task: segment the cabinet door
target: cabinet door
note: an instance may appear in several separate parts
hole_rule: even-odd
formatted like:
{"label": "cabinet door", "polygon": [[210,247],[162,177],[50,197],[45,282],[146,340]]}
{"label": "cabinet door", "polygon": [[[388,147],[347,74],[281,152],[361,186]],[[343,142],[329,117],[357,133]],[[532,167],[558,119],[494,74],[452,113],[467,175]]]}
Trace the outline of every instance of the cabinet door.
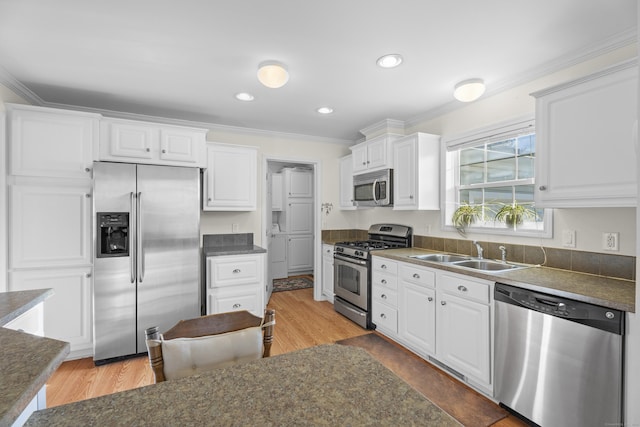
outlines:
{"label": "cabinet door", "polygon": [[199,157],[203,155],[203,149],[205,142],[204,133],[192,132],[180,129],[160,128],[160,160],[173,161],[188,163],[199,163]]}
{"label": "cabinet door", "polygon": [[353,199],[353,171],[352,156],[347,156],[340,159],[340,209],[345,210],[356,210]]}
{"label": "cabinet door", "polygon": [[363,172],[368,170],[368,166],[367,161],[368,161],[367,148],[367,144],[362,144],[351,148],[352,152],[352,169],[353,173]]}
{"label": "cabinet door", "polygon": [[334,250],[333,245],[323,244],[322,271],[322,291],[323,295],[333,302],[334,293],[334,289],[333,284],[334,279],[333,250]]}
{"label": "cabinet door", "polygon": [[293,198],[309,198],[313,197],[313,174],[309,171],[297,171],[293,170],[291,171],[287,171],[286,175],[288,180],[287,185],[288,193],[288,197]]}
{"label": "cabinet door", "polygon": [[55,186],[23,184],[10,185],[9,196],[10,213],[9,218],[9,267],[13,269],[17,268],[90,265],[92,261],[91,242],[91,203],[90,193],[91,189],[89,184],[74,186]]}
{"label": "cabinet door", "polygon": [[435,331],[436,321],[435,298],[435,291],[406,281],[401,281],[400,286],[399,319],[399,332],[400,336],[415,348],[425,354],[435,354]]}
{"label": "cabinet door", "polygon": [[94,144],[98,137],[98,117],[76,113],[57,112],[49,109],[37,109],[33,107],[26,109],[16,107],[10,109],[10,137],[8,142],[10,155],[10,173],[14,175],[66,178],[91,178],[90,174],[93,160],[93,150]]}
{"label": "cabinet door", "polygon": [[284,183],[282,174],[279,173],[271,175],[271,205],[272,211],[282,211],[284,206],[284,200],[283,196],[284,190]]}
{"label": "cabinet door", "polygon": [[44,336],[44,303],[39,303],[29,310],[3,326],[6,328],[21,331],[34,335],[40,336]]}
{"label": "cabinet door", "polygon": [[413,139],[400,142],[396,142],[394,148],[394,208],[405,206],[416,206],[417,201],[416,182],[416,141]]}
{"label": "cabinet door", "polygon": [[205,177],[205,198],[202,210],[223,211],[251,211],[256,210],[257,202],[257,150],[250,147],[232,146],[220,144],[212,144],[207,147],[207,171]]}
{"label": "cabinet door", "polygon": [[386,137],[380,137],[370,141],[367,145],[368,152],[367,155],[367,165],[368,169],[371,169],[387,167],[389,159],[388,160],[387,152],[388,146]]}
{"label": "cabinet door", "polygon": [[632,131],[637,119],[637,66],[614,72],[606,73],[577,84],[572,84],[539,96],[536,102],[536,184],[535,197],[536,207],[593,207],[636,206],[636,163],[635,144]]}
{"label": "cabinet door", "polygon": [[313,232],[313,205],[312,201],[291,201],[288,203],[287,218],[286,222],[287,224],[287,233],[294,234],[308,234]]}
{"label": "cabinet door", "polygon": [[288,240],[286,235],[281,234],[279,235],[273,235],[271,239],[270,251],[268,253],[270,261],[272,275],[272,279],[288,278],[287,248],[287,244]]}
{"label": "cabinet door", "polygon": [[109,137],[108,141],[109,147],[109,155],[116,157],[124,157],[144,159],[153,159],[152,149],[155,141],[157,141],[157,134],[155,129],[147,125],[143,124],[116,122],[110,122],[105,124],[108,128]]}
{"label": "cabinet door", "polygon": [[264,292],[260,285],[246,285],[222,288],[217,288],[209,291],[208,295],[207,314],[213,314],[236,311],[246,310],[259,317],[263,317],[264,313],[264,309],[261,302],[262,298],[261,296]]}
{"label": "cabinet door", "polygon": [[490,310],[488,306],[463,299],[447,293],[438,291],[436,348],[438,359],[452,368],[487,385],[491,384],[490,353]]}
{"label": "cabinet door", "polygon": [[10,272],[10,291],[21,291],[35,289],[51,288],[55,294],[44,301],[44,333],[46,337],[57,339],[69,342],[71,346],[71,357],[78,356],[86,357],[92,354],[92,290],[91,267],[75,268],[18,271]]}
{"label": "cabinet door", "polygon": [[288,242],[288,270],[291,272],[313,269],[313,235],[290,235]]}
{"label": "cabinet door", "polygon": [[235,286],[243,284],[257,283],[262,281],[263,267],[263,254],[259,255],[221,256],[213,256],[207,257],[207,279],[208,287],[215,288],[230,286]]}

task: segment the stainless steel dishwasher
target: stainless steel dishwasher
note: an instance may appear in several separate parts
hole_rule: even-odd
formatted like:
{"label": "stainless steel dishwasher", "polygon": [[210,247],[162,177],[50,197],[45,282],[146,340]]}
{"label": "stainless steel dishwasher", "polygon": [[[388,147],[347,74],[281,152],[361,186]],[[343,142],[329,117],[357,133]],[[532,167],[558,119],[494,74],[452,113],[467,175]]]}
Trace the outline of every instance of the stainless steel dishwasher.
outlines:
{"label": "stainless steel dishwasher", "polygon": [[622,425],[622,392],[624,312],[497,283],[494,292],[496,312],[495,341],[495,397],[502,405],[541,426],[613,426]]}

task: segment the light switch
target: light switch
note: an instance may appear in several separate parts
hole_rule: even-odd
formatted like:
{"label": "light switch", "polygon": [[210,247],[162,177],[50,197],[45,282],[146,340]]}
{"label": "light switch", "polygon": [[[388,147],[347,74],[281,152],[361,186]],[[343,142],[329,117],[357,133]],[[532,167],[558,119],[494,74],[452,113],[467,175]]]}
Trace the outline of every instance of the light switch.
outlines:
{"label": "light switch", "polygon": [[576,248],[576,231],[574,230],[563,230],[562,235],[562,243],[564,247]]}

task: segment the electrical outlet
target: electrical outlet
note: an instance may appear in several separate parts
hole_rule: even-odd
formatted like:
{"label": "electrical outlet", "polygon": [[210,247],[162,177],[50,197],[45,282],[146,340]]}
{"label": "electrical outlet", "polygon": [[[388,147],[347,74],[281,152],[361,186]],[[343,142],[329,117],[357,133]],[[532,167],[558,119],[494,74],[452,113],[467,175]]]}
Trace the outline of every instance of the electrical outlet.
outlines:
{"label": "electrical outlet", "polygon": [[576,246],[576,231],[574,230],[563,230],[562,235],[562,243],[564,247],[575,248]]}
{"label": "electrical outlet", "polygon": [[604,232],[603,235],[603,249],[610,251],[619,251],[619,232]]}
{"label": "electrical outlet", "polygon": [[427,224],[426,227],[426,234],[429,235],[431,234],[431,224]]}

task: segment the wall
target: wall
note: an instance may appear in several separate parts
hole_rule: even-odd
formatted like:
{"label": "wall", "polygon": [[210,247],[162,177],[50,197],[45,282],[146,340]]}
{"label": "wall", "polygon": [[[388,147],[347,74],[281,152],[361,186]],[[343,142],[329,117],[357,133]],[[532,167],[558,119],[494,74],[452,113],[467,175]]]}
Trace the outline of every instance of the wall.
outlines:
{"label": "wall", "polygon": [[[406,134],[420,131],[447,136],[455,135],[520,116],[535,114],[535,99],[528,94],[542,89],[592,73],[608,66],[637,56],[636,45],[632,45],[611,52],[502,92],[482,98],[478,101],[438,117],[413,123],[404,130]],[[467,238],[484,241],[512,243],[562,248],[561,233],[563,229],[576,230],[576,250],[595,252],[602,252],[602,232],[620,232],[620,255],[636,255],[636,208],[600,208],[598,209],[556,209],[554,213],[554,237],[550,239],[515,237],[475,233],[468,233]],[[394,222],[414,226],[414,234],[452,238],[461,238],[457,233],[440,230],[440,211],[403,212],[394,211],[390,208],[376,208],[355,212],[357,228],[367,229],[370,224],[381,222]]]}

